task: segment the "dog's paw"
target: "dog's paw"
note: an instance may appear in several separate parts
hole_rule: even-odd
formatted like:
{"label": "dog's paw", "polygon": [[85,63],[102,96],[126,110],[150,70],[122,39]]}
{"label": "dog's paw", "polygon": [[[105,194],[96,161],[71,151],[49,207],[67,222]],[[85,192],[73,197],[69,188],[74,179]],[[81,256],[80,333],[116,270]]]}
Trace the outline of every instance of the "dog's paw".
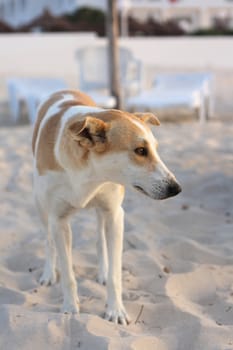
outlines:
{"label": "dog's paw", "polygon": [[98,283],[102,285],[106,285],[107,283],[107,278],[106,274],[99,273],[96,280],[97,280]]}
{"label": "dog's paw", "polygon": [[44,271],[39,280],[39,283],[42,285],[49,286],[55,284],[58,280],[58,271],[56,270],[52,270],[54,271],[48,269],[44,269]]}
{"label": "dog's paw", "polygon": [[104,318],[109,321],[116,323],[116,324],[127,325],[130,323],[130,319],[125,310],[123,306],[118,308],[112,309],[108,308],[105,314]]}
{"label": "dog's paw", "polygon": [[80,310],[79,307],[79,302],[75,302],[77,301],[70,303],[72,302],[65,302],[64,300],[63,305],[61,309],[61,312],[65,314],[78,314]]}

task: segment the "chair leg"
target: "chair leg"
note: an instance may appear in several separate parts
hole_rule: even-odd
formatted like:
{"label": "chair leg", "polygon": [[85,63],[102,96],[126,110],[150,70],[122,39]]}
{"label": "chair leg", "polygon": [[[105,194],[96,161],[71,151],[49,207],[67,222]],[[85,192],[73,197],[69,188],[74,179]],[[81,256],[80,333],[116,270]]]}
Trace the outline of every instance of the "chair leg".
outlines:
{"label": "chair leg", "polygon": [[16,122],[20,117],[20,101],[18,96],[17,95],[17,90],[13,83],[8,83],[8,89],[9,101],[10,109],[13,121]]}
{"label": "chair leg", "polygon": [[206,110],[204,97],[202,95],[201,99],[200,103],[201,102],[198,110],[199,114],[199,121],[201,124],[205,123],[207,119],[206,116]]}
{"label": "chair leg", "polygon": [[207,118],[209,119],[213,117],[214,115],[214,98],[213,100],[212,96],[208,96],[206,103],[207,107]]}
{"label": "chair leg", "polygon": [[37,102],[35,97],[31,96],[29,96],[26,101],[27,106],[28,110],[28,114],[31,124],[34,124],[36,118]]}

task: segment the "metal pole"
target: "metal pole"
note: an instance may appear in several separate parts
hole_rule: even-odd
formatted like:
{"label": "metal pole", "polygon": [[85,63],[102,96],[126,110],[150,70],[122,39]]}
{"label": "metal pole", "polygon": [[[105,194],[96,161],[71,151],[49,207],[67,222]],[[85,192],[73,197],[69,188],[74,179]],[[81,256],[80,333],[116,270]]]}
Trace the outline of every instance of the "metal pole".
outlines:
{"label": "metal pole", "polygon": [[124,37],[128,37],[128,10],[122,7],[121,12],[121,36]]}
{"label": "metal pole", "polygon": [[116,108],[120,109],[121,107],[120,85],[119,66],[119,62],[118,39],[118,16],[117,11],[116,0],[108,0],[108,4],[107,25],[108,47],[109,68],[110,80],[110,87],[111,93],[116,99]]}

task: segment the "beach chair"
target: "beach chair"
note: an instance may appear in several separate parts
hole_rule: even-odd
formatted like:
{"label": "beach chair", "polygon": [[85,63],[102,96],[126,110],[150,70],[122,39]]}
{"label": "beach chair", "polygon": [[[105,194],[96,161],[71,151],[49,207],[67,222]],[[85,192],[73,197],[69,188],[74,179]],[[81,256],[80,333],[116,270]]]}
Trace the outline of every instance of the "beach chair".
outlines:
{"label": "beach chair", "polygon": [[[79,49],[76,53],[76,57],[78,66],[78,86],[80,90],[86,93],[93,98],[97,105],[106,108],[114,108],[116,105],[116,101],[115,97],[111,95],[110,90],[108,51],[106,46],[90,46]],[[123,101],[127,98],[135,94],[138,94],[141,89],[142,75],[142,66],[139,60],[135,59],[130,51],[127,48],[119,47],[120,63],[120,83]]]}
{"label": "beach chair", "polygon": [[37,107],[40,102],[48,95],[54,92],[68,87],[66,83],[63,79],[51,78],[12,78],[7,80],[7,83],[10,109],[13,121],[16,122],[20,118],[21,110],[21,102],[25,103],[27,109],[30,122],[33,124],[35,120],[36,116]]}
{"label": "beach chair", "polygon": [[162,110],[168,108],[188,108],[197,111],[200,123],[206,121],[214,112],[214,106],[212,86],[213,77],[211,73],[166,73],[164,74],[158,74],[154,81],[152,89],[142,92],[135,96],[129,98],[126,103],[126,108],[131,111],[135,110],[140,111],[151,111]]}

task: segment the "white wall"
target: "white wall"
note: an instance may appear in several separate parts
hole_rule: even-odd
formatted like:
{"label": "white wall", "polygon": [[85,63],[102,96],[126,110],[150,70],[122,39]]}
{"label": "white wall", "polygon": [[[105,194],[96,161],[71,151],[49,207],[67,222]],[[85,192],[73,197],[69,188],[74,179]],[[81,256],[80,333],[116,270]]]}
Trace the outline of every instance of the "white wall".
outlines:
{"label": "white wall", "polygon": [[0,37],[0,81],[11,76],[23,77],[24,76],[28,77],[37,76],[60,77],[74,83],[77,79],[75,57],[75,53],[78,48],[86,45],[90,45],[94,44],[96,39],[94,34],[2,34]]}
{"label": "white wall", "polygon": [[[228,106],[231,114],[233,97],[233,38],[228,37],[206,38],[189,38],[125,38],[120,40],[123,46],[130,48],[136,57],[142,60],[143,64],[146,69],[147,77],[152,80],[155,73],[161,70],[185,70],[189,69],[196,70],[210,70],[216,72],[216,81],[217,93],[220,103]],[[0,100],[7,95],[5,80],[10,76],[25,77],[37,76],[58,77],[64,78],[69,83],[71,87],[77,87],[78,76],[77,75],[77,68],[75,60],[75,53],[78,48],[87,45],[93,45],[105,43],[105,39],[101,39],[94,36],[94,34],[12,34],[0,35]]]}
{"label": "white wall", "polygon": [[172,66],[180,68],[198,68],[203,69],[208,68],[233,69],[233,38],[223,37],[208,38],[184,37],[179,37],[173,38],[167,37],[165,38],[125,38],[121,40],[122,44],[130,48],[138,58],[147,64],[166,67],[170,67]]}
{"label": "white wall", "polygon": [[[76,72],[75,53],[78,48],[87,45],[92,45],[106,43],[105,39],[99,38],[92,34],[75,34],[4,34],[0,35],[0,76],[15,75],[41,75],[48,74],[54,76],[59,75],[71,77]],[[120,39],[120,44],[131,49],[134,54],[137,58],[141,59],[144,64],[167,68],[171,67],[184,68],[205,69],[209,68],[220,69],[233,69],[233,38],[229,37],[203,38],[183,37],[175,38],[124,38]]]}

